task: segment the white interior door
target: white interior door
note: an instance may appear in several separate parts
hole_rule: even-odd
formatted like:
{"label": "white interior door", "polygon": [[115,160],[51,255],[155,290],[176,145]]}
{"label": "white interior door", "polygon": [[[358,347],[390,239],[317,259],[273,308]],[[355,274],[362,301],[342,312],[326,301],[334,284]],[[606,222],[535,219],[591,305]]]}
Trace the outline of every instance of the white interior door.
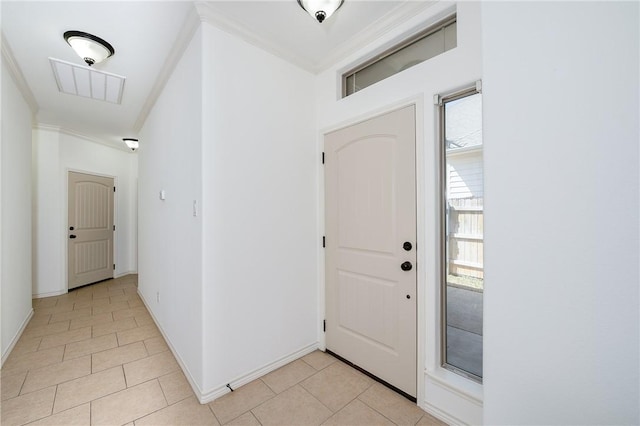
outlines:
{"label": "white interior door", "polygon": [[415,146],[415,106],[410,106],[325,135],[326,275],[326,348],[411,396],[416,396],[416,215]]}
{"label": "white interior door", "polygon": [[114,195],[114,178],[103,177],[69,171],[68,206],[68,285],[69,289],[106,279],[113,278],[113,249],[114,221],[113,217]]}

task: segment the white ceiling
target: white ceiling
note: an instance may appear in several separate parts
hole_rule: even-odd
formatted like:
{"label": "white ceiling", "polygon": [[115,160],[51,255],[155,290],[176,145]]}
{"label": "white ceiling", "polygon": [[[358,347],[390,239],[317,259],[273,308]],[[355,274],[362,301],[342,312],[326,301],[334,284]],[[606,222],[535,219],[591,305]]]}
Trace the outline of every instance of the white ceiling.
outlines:
{"label": "white ceiling", "polygon": [[[3,46],[9,48],[37,105],[36,121],[40,124],[56,126],[121,146],[123,137],[134,136],[168,75],[184,44],[200,19],[233,33],[311,72],[318,72],[342,59],[432,3],[427,1],[346,0],[342,8],[321,25],[301,9],[295,0],[280,1],[214,1],[202,2],[180,1],[3,1],[1,7]],[[52,57],[79,64],[84,63],[65,42],[61,34],[68,30],[77,30],[92,33],[108,41],[115,49],[114,56],[93,67],[107,72],[126,76],[123,99],[120,105],[64,94],[58,91],[48,58]]]}

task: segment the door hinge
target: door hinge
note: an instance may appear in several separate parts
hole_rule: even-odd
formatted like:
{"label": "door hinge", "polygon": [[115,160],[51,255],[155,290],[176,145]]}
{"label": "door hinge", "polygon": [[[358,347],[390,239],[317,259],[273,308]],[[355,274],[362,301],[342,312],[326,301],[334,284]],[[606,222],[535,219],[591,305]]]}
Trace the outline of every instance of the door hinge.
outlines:
{"label": "door hinge", "polygon": [[326,246],[326,240],[324,235],[322,238],[322,247],[325,248]]}
{"label": "door hinge", "polygon": [[322,152],[322,164],[325,164],[325,154],[326,153]]}
{"label": "door hinge", "polygon": [[326,332],[326,320],[327,319],[323,320],[323,332]]}
{"label": "door hinge", "polygon": [[116,188],[114,185],[113,190],[115,192],[116,192]]}
{"label": "door hinge", "polygon": [[117,230],[116,229],[116,227],[114,224],[113,226],[113,231]]}
{"label": "door hinge", "polygon": [[113,265],[113,269],[114,271],[116,266],[114,263]]}

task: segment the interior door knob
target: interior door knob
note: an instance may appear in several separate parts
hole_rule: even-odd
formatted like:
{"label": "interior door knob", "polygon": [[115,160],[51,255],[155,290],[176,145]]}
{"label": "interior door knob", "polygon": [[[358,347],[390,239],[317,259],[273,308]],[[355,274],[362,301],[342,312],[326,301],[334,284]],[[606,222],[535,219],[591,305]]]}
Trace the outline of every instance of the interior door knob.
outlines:
{"label": "interior door knob", "polygon": [[411,262],[407,261],[406,261],[401,264],[401,269],[404,271],[410,271],[412,269],[412,265]]}
{"label": "interior door knob", "polygon": [[73,235],[73,234],[68,237],[71,239],[75,239],[76,237],[76,235]]}

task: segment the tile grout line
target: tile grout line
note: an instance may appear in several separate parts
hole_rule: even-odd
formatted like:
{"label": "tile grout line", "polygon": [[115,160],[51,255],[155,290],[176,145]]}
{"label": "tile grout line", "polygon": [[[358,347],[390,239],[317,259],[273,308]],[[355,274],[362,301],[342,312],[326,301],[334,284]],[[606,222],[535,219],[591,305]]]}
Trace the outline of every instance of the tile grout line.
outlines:
{"label": "tile grout line", "polygon": [[[261,424],[262,424],[257,417],[253,411],[255,409],[265,404],[280,395],[274,391],[274,390],[270,388],[268,384],[262,380],[262,377],[255,379],[255,381],[259,381],[263,383],[273,394],[273,395],[256,406],[244,412],[224,423],[227,424],[235,420],[243,415],[247,413],[251,413],[254,418]],[[215,400],[207,404],[210,408],[212,412],[211,403],[215,401]],[[223,423],[219,421],[222,426]],[[280,393],[287,391],[285,390]],[[242,387],[238,388],[239,389],[243,388]],[[245,386],[247,385],[242,385]],[[288,388],[289,389],[292,387]],[[228,395],[230,394],[225,394]]]}
{"label": "tile grout line", "polygon": [[[363,391],[358,394],[337,410],[335,412],[328,407],[330,411],[332,411],[332,417],[341,411],[347,406],[357,399],[368,390],[375,384],[375,381],[371,381],[373,382],[367,386]],[[310,390],[306,389],[302,383],[301,382],[301,387],[302,387],[313,396],[315,397],[311,392]],[[375,408],[374,411],[378,412]],[[334,363],[330,364],[333,365]],[[313,377],[313,374],[312,376],[309,377]],[[374,408],[370,407],[371,408],[373,409]]]}
{"label": "tile grout line", "polygon": [[128,381],[127,380],[126,373],[124,369],[124,363],[120,365],[122,372],[125,383],[125,390],[128,389],[129,389]]}
{"label": "tile grout line", "polygon": [[[364,392],[363,392],[355,399],[357,399],[362,403],[391,422],[391,423],[396,424],[398,424],[392,420],[375,408],[371,406],[371,405],[359,398]],[[375,381],[367,390],[374,386],[376,383]],[[424,415],[423,415],[417,420],[419,421]]]}
{"label": "tile grout line", "polygon": [[[167,405],[167,407],[174,404],[169,404],[166,394],[158,376],[156,379],[160,388],[164,398]],[[165,376],[160,376],[160,377],[164,377]],[[170,372],[169,374],[171,374]]]}
{"label": "tile grout line", "polygon": [[60,362],[64,362],[65,360],[66,353],[67,349],[67,345],[70,343],[65,343],[64,346],[62,354],[62,361]]}
{"label": "tile grout line", "polygon": [[[278,395],[278,393],[272,388],[271,387],[268,383],[261,379],[263,378],[261,377],[258,379],[261,380],[267,387],[270,391],[274,393],[274,395]],[[285,390],[281,391],[284,392],[284,391]],[[278,370],[273,370],[276,371]]]}
{"label": "tile grout line", "polygon": [[25,383],[26,385],[27,379],[31,371],[31,368],[28,368],[26,372],[25,377],[20,389],[20,393],[15,397],[26,395],[33,392],[28,392],[24,394],[22,394],[22,391],[24,388]]}
{"label": "tile grout line", "polygon": [[[259,424],[260,425],[262,426],[262,423],[258,418],[254,412],[253,414],[253,409],[252,409],[247,412],[251,414],[256,420]],[[227,422],[227,424],[229,423],[231,422]],[[254,409],[257,408],[256,406]],[[325,421],[326,423],[326,420]]]}
{"label": "tile grout line", "polygon": [[55,406],[56,398],[57,398],[58,384],[56,384],[56,389],[55,387],[54,395],[51,408],[51,412],[48,417],[49,417],[53,415],[53,411]]}
{"label": "tile grout line", "polygon": [[[301,386],[299,387],[302,389],[318,402],[324,407],[328,409],[328,410],[331,414],[328,418],[323,421],[323,423],[337,413],[339,410],[335,412],[321,401],[301,384],[303,382],[302,381],[297,384]],[[315,374],[308,377],[309,378],[313,377]]]}
{"label": "tile grout line", "polygon": [[[219,425],[223,425],[223,424],[220,420],[216,415],[211,406],[210,403],[208,403],[206,404],[209,410],[212,414],[216,420]],[[196,397],[196,401],[199,403],[198,399]],[[234,419],[230,420],[231,421]],[[227,423],[229,423],[228,421]]]}
{"label": "tile grout line", "polygon": [[312,376],[322,371],[328,367],[334,363],[332,363],[327,365],[320,369],[318,369],[312,365],[307,362],[303,359],[305,357],[298,358],[317,372],[312,375]]}
{"label": "tile grout line", "polygon": [[21,396],[21,393],[25,383],[26,383],[26,379],[29,372],[29,370],[27,370],[24,377],[18,393],[14,398],[17,397]]}
{"label": "tile grout line", "polygon": [[[54,413],[57,414],[73,409],[74,409],[88,403],[91,403],[97,400],[104,398],[122,391],[127,390],[126,386],[124,389],[117,390],[100,396],[92,400],[83,402],[77,405],[72,406],[60,411],[59,413]],[[68,382],[60,383],[61,384],[67,383],[70,382],[69,380]],[[83,376],[79,378],[87,377],[88,376]],[[116,366],[115,366],[111,368],[116,368]],[[73,379],[75,380],[79,379],[78,377],[77,379]],[[104,370],[102,371],[106,371],[108,370]],[[93,375],[93,372],[92,374],[89,375]]]}
{"label": "tile grout line", "polygon": [[163,390],[158,378],[154,378],[156,379],[151,379],[141,383],[137,384],[132,387],[139,386],[143,384],[148,383],[154,380],[157,381],[162,393],[165,400],[166,405],[163,407],[148,413],[144,414],[144,415],[134,419],[129,422],[125,423],[125,425],[129,423],[134,423],[139,420],[145,417],[149,416],[167,408],[171,406],[172,405],[169,405]]}
{"label": "tile grout line", "polygon": [[[259,420],[256,415],[253,411],[254,410],[267,403],[278,396],[297,385],[299,385],[306,391],[310,393],[302,384],[302,382],[314,376],[335,363],[335,361],[330,363],[326,365],[320,369],[318,369],[307,362],[301,357],[295,361],[300,360],[305,364],[314,370],[313,374],[302,379],[291,386],[278,393],[272,388],[263,379],[264,376],[256,379],[256,381],[260,381],[264,385],[274,394],[256,406],[248,410],[241,413],[235,417],[229,420],[226,424],[231,422],[248,413],[250,413],[256,420],[259,424],[263,424]],[[319,402],[324,406],[331,412],[333,417],[334,412],[320,401]],[[211,407],[209,402],[210,409]]]}

